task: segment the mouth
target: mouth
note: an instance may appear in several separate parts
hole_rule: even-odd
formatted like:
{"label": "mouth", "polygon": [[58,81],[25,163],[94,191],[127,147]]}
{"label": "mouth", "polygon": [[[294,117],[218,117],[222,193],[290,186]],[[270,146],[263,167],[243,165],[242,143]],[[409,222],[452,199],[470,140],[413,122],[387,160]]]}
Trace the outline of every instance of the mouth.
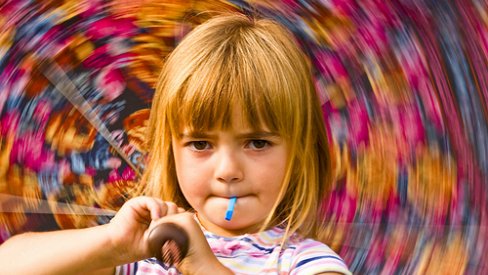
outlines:
{"label": "mouth", "polygon": [[218,200],[222,203],[228,204],[229,200],[230,200],[235,197],[237,200],[237,205],[239,202],[239,200],[246,201],[247,199],[252,197],[252,195],[248,194],[244,194],[240,195],[222,195],[224,196],[218,195],[213,195],[208,198],[210,198]]}
{"label": "mouth", "polygon": [[213,197],[223,199],[229,200],[233,198],[238,198],[236,199],[243,198],[248,196],[250,195],[213,195]]}

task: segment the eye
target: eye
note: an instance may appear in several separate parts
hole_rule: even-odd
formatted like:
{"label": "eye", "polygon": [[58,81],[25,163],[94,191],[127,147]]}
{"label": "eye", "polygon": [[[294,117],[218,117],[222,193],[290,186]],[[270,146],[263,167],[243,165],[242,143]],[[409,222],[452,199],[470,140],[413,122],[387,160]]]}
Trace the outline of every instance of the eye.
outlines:
{"label": "eye", "polygon": [[251,140],[248,144],[251,149],[253,149],[258,150],[263,149],[269,146],[270,146],[270,142],[266,140]]}
{"label": "eye", "polygon": [[210,146],[209,142],[205,141],[194,141],[190,142],[186,145],[188,146],[192,149],[196,151],[200,151],[205,150],[210,148]]}

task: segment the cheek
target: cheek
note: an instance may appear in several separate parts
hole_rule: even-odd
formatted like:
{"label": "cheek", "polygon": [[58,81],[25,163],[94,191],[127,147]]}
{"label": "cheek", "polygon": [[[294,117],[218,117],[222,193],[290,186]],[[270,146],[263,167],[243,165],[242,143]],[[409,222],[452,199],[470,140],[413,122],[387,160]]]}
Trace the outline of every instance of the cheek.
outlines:
{"label": "cheek", "polygon": [[194,162],[191,158],[186,157],[185,154],[181,152],[175,152],[175,162],[176,174],[179,184],[181,190],[183,194],[189,203],[195,208],[195,203],[198,203],[199,198],[203,198],[205,195],[205,191],[209,189],[206,185],[207,176],[206,172],[209,169],[205,169],[202,164],[198,164]]}
{"label": "cheek", "polygon": [[269,198],[273,201],[278,195],[280,191],[281,187],[283,183],[285,171],[285,166],[280,162],[272,162],[267,165],[263,165],[260,170],[255,173],[253,177],[253,181],[258,185],[254,185],[259,188],[261,192],[266,193]]}
{"label": "cheek", "polygon": [[205,201],[208,196],[208,191],[207,193],[208,188],[203,182],[197,178],[183,177],[179,182],[181,192],[182,191],[183,195],[192,208],[197,210],[201,208]]}
{"label": "cheek", "polygon": [[287,164],[286,159],[287,156],[284,150],[277,154],[275,158],[272,159],[269,163],[266,170],[261,172],[263,173],[261,175],[264,180],[262,188],[266,193],[267,191],[268,196],[273,203],[277,198],[283,184],[283,181],[285,177]]}
{"label": "cheek", "polygon": [[188,152],[183,152],[175,152],[175,164],[176,172],[179,182],[185,184],[189,182],[195,184],[200,179],[204,178],[206,170],[205,166],[202,162],[198,162],[190,156]]}

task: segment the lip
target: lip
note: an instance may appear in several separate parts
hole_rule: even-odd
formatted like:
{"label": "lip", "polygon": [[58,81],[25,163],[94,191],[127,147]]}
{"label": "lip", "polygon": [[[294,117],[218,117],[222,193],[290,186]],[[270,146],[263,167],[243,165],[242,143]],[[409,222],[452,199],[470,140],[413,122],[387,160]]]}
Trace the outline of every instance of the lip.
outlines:
{"label": "lip", "polygon": [[224,196],[220,196],[216,195],[217,196],[213,196],[217,198],[227,199],[229,200],[233,198],[234,197],[238,198],[236,199],[240,199],[251,196],[249,195],[238,195],[226,196],[228,195]]}

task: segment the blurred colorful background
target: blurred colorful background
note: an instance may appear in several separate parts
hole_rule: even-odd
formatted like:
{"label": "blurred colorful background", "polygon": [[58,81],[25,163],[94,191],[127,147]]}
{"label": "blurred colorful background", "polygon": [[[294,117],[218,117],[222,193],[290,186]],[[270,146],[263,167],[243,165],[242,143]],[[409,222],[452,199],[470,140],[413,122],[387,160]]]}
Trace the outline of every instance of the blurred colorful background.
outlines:
{"label": "blurred colorful background", "polygon": [[484,0],[402,0],[388,1],[320,0],[250,1],[66,0],[62,1],[34,0],[0,0],[0,243],[12,236],[23,232],[85,227],[107,222],[108,217],[82,206],[116,210],[121,205],[143,169],[146,153],[142,145],[154,85],[164,58],[188,31],[212,15],[212,11],[239,10],[276,19],[291,30],[313,63],[315,79],[334,153],[336,178],[333,193],[324,199],[328,203],[327,227],[321,239],[341,255],[355,274],[488,274],[487,251],[488,247],[488,3]]}

